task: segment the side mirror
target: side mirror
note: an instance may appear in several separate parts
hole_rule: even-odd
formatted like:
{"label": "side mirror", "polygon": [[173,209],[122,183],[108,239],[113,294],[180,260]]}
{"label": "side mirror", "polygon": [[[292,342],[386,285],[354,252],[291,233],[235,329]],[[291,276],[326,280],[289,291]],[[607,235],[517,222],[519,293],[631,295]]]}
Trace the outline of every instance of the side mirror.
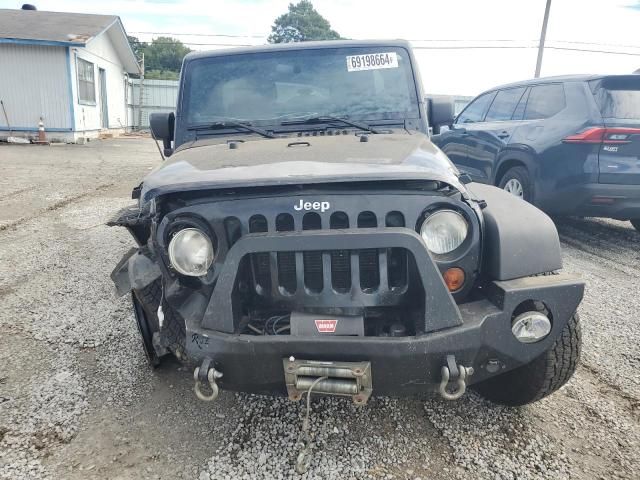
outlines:
{"label": "side mirror", "polygon": [[151,113],[149,116],[150,127],[152,135],[156,140],[162,140],[164,149],[164,155],[167,157],[173,153],[172,142],[174,137],[175,123],[175,115],[172,111],[168,113]]}
{"label": "side mirror", "polygon": [[448,126],[452,124],[455,116],[454,113],[454,105],[453,98],[449,97],[444,98],[429,98],[427,102],[428,116],[429,123],[432,127],[435,134],[440,133],[440,127],[444,126]]}

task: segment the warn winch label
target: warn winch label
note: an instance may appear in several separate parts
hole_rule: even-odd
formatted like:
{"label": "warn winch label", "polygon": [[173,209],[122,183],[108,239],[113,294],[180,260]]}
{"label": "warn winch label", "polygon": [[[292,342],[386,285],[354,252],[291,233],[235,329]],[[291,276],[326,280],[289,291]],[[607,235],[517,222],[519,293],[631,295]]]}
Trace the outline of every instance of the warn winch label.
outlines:
{"label": "warn winch label", "polygon": [[315,322],[316,327],[319,333],[335,333],[336,328],[337,324],[337,319],[316,319]]}

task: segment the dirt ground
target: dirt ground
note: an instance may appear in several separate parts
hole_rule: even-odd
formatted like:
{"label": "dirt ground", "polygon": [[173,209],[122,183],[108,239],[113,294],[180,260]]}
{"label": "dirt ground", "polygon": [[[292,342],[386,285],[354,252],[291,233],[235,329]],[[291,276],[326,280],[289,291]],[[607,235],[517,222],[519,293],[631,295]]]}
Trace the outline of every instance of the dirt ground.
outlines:
{"label": "dirt ground", "polygon": [[[103,225],[120,208],[131,203],[130,191],[160,160],[155,146],[150,139],[120,138],[77,146],[0,146],[0,446],[0,479],[177,479],[296,478],[291,462],[303,412],[302,407],[287,400],[223,392],[215,403],[198,402],[193,393],[191,372],[172,361],[153,371],[146,366],[127,298],[117,298],[108,274],[134,242],[125,231]],[[573,379],[557,393],[531,406],[515,409],[494,406],[473,393],[452,404],[436,399],[375,399],[365,408],[355,408],[348,400],[324,399],[314,402],[312,425],[317,445],[310,472],[303,478],[496,479],[557,478],[598,479],[636,479],[640,470],[640,321],[640,236],[627,222],[593,219],[564,219],[557,222],[563,246],[565,270],[583,275],[588,288],[580,311],[584,335],[582,363]]]}

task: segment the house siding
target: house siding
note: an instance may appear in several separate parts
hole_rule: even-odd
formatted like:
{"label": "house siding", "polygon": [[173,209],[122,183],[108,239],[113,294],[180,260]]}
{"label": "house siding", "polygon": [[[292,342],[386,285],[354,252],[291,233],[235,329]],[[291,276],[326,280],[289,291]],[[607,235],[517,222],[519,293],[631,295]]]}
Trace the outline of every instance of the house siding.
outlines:
{"label": "house siding", "polygon": [[[105,69],[106,79],[108,122],[107,128],[117,130],[123,130],[131,124],[127,114],[126,83],[125,69],[107,33],[103,33],[88,43],[85,48],[70,48],[70,61],[73,80],[72,85],[75,125],[75,130],[87,136],[97,135],[104,128],[101,124],[101,98],[99,69]],[[77,57],[94,64],[94,73],[96,93],[96,105],[83,105],[78,102],[78,90],[76,61]]]}
{"label": "house siding", "polygon": [[[72,127],[72,118],[70,104],[69,74],[67,68],[66,47],[43,46],[0,43],[0,63],[2,72],[0,76],[0,98],[4,103],[11,127],[16,131],[36,132],[41,115],[47,129],[51,131],[70,131]],[[8,127],[4,114],[0,108],[0,132],[6,134]]]}

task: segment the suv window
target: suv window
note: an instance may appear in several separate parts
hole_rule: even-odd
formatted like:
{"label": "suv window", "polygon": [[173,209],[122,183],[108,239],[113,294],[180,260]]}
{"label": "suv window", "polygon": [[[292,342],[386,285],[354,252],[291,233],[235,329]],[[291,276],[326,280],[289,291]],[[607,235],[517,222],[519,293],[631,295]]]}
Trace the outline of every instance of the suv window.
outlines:
{"label": "suv window", "polygon": [[483,121],[484,114],[488,106],[491,102],[495,95],[495,92],[491,92],[480,96],[470,103],[463,111],[457,119],[455,123],[471,123]]}
{"label": "suv window", "polygon": [[526,120],[542,119],[550,117],[556,114],[566,107],[564,89],[562,84],[548,84],[546,85],[540,85],[532,87],[528,99],[525,111],[524,118]]}
{"label": "suv window", "polygon": [[489,109],[485,118],[485,121],[501,121],[510,120],[519,101],[525,91],[525,87],[518,87],[499,91]]}
{"label": "suv window", "polygon": [[640,75],[631,75],[633,76],[615,77],[607,77],[600,81],[591,82],[592,91],[596,99],[602,115],[605,118],[629,119],[640,120]]}
{"label": "suv window", "polygon": [[522,120],[523,118],[524,112],[530,91],[530,89],[527,89],[527,90],[522,96],[512,116],[513,121],[514,120]]}

